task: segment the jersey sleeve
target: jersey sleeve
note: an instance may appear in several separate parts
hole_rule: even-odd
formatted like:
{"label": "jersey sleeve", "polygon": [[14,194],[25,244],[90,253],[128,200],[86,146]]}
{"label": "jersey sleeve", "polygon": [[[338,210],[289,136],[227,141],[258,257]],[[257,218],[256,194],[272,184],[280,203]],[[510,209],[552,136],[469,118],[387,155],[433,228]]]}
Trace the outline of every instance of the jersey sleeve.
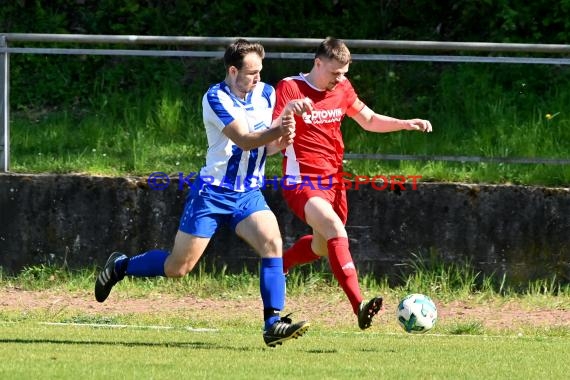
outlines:
{"label": "jersey sleeve", "polygon": [[276,102],[275,107],[273,113],[273,120],[277,119],[281,114],[283,110],[289,101],[298,98],[298,92],[295,88],[294,81],[284,79],[277,83],[276,89]]}
{"label": "jersey sleeve", "polygon": [[238,116],[233,113],[235,112],[232,101],[224,91],[210,89],[203,97],[203,109],[204,119],[215,125],[220,130],[232,122]]}
{"label": "jersey sleeve", "polygon": [[276,97],[275,88],[272,86],[268,84],[264,84],[263,94],[264,98],[266,98],[268,102],[268,107],[272,109],[275,107]]}
{"label": "jersey sleeve", "polygon": [[350,81],[347,78],[346,83],[345,91],[346,107],[347,109],[351,107],[358,98],[358,96]]}

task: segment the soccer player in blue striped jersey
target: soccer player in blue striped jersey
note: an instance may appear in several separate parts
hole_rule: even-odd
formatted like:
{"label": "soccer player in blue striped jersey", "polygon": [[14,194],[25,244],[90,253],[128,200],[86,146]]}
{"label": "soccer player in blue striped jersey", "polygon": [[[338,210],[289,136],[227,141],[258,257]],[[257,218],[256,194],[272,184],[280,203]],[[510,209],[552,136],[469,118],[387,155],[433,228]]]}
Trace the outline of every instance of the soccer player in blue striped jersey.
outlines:
{"label": "soccer player in blue striped jersey", "polygon": [[211,86],[203,97],[203,120],[207,135],[208,145],[205,165],[190,188],[171,254],[165,250],[154,249],[130,258],[118,251],[111,254],[95,282],[95,296],[97,301],[102,302],[106,300],[113,286],[127,275],[138,277],[164,276],[169,277],[182,277],[193,269],[204,252],[210,240],[220,225],[225,224],[252,247],[261,258],[260,273],[260,288],[264,314],[264,328],[263,337],[266,344],[271,347],[304,334],[310,325],[305,321],[293,323],[291,319],[280,314],[285,304],[285,279],[283,270],[281,233],[275,216],[268,206],[260,189],[262,182],[266,157],[283,149],[291,143],[295,135],[294,112],[300,112],[309,106],[305,100],[291,101],[282,117],[272,122],[272,115],[275,102],[275,89],[259,79],[265,52],[261,44],[239,39],[227,47],[224,56],[226,75],[224,81]]}

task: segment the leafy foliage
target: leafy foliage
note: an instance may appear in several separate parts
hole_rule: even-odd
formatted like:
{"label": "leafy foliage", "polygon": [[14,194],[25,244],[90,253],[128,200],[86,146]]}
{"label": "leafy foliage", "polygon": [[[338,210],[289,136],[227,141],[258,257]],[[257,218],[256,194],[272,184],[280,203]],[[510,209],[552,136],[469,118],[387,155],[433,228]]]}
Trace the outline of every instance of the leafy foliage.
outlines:
{"label": "leafy foliage", "polygon": [[47,2],[20,0],[4,4],[0,10],[0,30],[21,33],[69,33],[102,34],[242,36],[309,37],[321,38],[329,34],[344,38],[365,39],[392,39],[556,43],[564,43],[569,40],[570,26],[570,0],[553,1],[539,0],[524,4],[503,0],[479,0],[441,1],[419,0],[412,3],[405,1],[383,0],[371,2],[366,0],[326,0],[291,2],[284,0],[260,0],[253,2],[215,1],[198,0],[194,1],[120,0],[77,0],[73,1],[57,0]]}
{"label": "leafy foliage", "polygon": [[[254,2],[216,1],[152,1],[124,0],[112,1],[78,0],[72,1],[56,0],[48,2],[19,0],[0,6],[0,31],[15,33],[37,33],[137,35],[207,36],[292,37],[323,38],[328,35],[349,39],[424,40],[553,43],[565,44],[570,38],[570,0],[554,2],[539,0],[524,5],[505,0],[495,1],[487,0],[437,1],[420,0],[413,2],[384,0],[372,2],[365,0],[326,0],[291,2],[284,0],[261,0]],[[99,82],[118,86],[146,86],[147,82],[142,78],[165,78],[160,74],[178,75],[168,61],[147,59],[146,63],[134,68],[122,59],[51,57],[25,55],[17,58],[12,67],[13,87],[25,89],[25,95],[16,95],[16,104],[72,103],[94,92],[89,78],[98,78]],[[408,74],[400,83],[421,83]],[[65,91],[58,89],[57,82],[65,84]],[[366,75],[363,80],[373,83]]]}

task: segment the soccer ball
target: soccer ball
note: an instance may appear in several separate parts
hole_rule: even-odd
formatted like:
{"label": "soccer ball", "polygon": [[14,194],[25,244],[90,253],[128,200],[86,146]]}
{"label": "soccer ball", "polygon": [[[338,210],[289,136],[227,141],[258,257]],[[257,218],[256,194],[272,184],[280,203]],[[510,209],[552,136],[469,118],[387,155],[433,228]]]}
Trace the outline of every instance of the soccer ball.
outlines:
{"label": "soccer ball", "polygon": [[435,326],[437,319],[437,309],[435,303],[428,296],[421,294],[410,294],[401,300],[397,308],[397,318],[399,323],[404,330],[409,333],[423,333],[431,329]]}

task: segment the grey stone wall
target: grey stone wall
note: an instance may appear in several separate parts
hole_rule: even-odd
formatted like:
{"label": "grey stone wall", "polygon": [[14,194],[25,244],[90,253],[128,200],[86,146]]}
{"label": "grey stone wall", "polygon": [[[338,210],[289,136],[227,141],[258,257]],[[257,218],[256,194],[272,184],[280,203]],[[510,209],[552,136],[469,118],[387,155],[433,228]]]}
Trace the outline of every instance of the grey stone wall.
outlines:
{"label": "grey stone wall", "polygon": [[[397,282],[398,277],[414,257],[436,257],[440,262],[469,263],[478,271],[503,277],[513,282],[555,278],[570,283],[570,189],[514,186],[498,186],[428,183],[420,183],[416,191],[408,184],[405,190],[381,191],[365,186],[349,191],[349,219],[347,225],[353,256],[360,272],[387,276],[391,282]],[[42,264],[66,265],[71,269],[101,265],[112,250],[119,250],[131,255],[153,248],[170,249],[185,201],[185,188],[174,180],[164,191],[153,191],[148,187],[144,178],[116,178],[69,175],[42,175],[0,174],[0,265],[6,273],[14,273],[26,266]],[[258,261],[251,249],[226,229],[221,229],[213,239],[202,260],[210,267],[227,267],[228,271],[256,270]],[[287,210],[277,189],[267,189],[265,194],[280,223],[286,248],[309,230]]]}

